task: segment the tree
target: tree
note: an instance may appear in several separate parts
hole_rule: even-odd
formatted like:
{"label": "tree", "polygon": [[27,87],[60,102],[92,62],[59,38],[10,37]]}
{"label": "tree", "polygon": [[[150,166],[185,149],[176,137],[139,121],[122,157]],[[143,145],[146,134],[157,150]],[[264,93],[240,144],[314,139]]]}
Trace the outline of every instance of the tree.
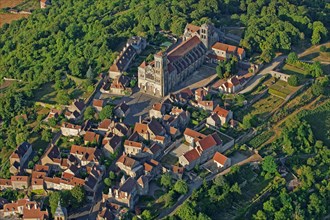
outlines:
{"label": "tree", "polygon": [[70,99],[70,97],[68,93],[62,90],[58,92],[56,96],[56,101],[60,104],[61,104],[65,105],[69,103]]}
{"label": "tree", "polygon": [[130,87],[133,88],[134,88],[137,82],[137,80],[135,79],[131,79],[130,83]]}
{"label": "tree", "polygon": [[250,114],[246,115],[243,118],[242,126],[244,129],[248,129],[252,127],[255,123],[256,119],[254,115]]}
{"label": "tree", "polygon": [[312,193],[309,198],[308,211],[311,217],[312,216],[321,216],[326,213],[326,208],[324,204],[326,204],[327,203],[315,193]]}
{"label": "tree", "polygon": [[230,191],[233,192],[238,193],[236,194],[241,194],[241,191],[240,187],[237,182],[235,184],[231,186]]}
{"label": "tree", "polygon": [[323,45],[320,47],[320,52],[326,52],[327,51],[327,47]]}
{"label": "tree", "polygon": [[216,72],[218,76],[218,78],[223,79],[223,73],[222,68],[219,64],[216,68]]}
{"label": "tree", "polygon": [[322,67],[319,61],[317,61],[313,63],[310,68],[311,72],[311,75],[314,77],[319,77],[323,75],[323,72]]}
{"label": "tree", "polygon": [[89,106],[85,109],[84,114],[84,119],[86,120],[90,120],[94,118],[95,112],[94,108],[91,106]]}
{"label": "tree", "polygon": [[313,24],[313,31],[312,35],[311,42],[313,45],[319,44],[321,40],[321,35],[322,33],[325,37],[326,36],[328,32],[326,28],[323,24],[323,23],[319,21],[315,21]]}
{"label": "tree", "polygon": [[162,186],[167,187],[165,188],[170,188],[170,187],[172,184],[172,178],[170,174],[168,173],[166,173],[162,175],[161,178],[160,182]]}
{"label": "tree", "polygon": [[34,165],[34,162],[33,161],[29,161],[28,166],[29,169],[33,169]]}
{"label": "tree", "polygon": [[99,117],[101,120],[108,119],[109,119],[113,117],[113,106],[111,105],[107,105],[100,111],[99,116]]}
{"label": "tree", "polygon": [[325,89],[322,85],[321,83],[317,82],[313,83],[313,84],[311,88],[312,92],[314,96],[319,96],[325,93]]}
{"label": "tree", "polygon": [[253,219],[256,220],[267,220],[266,214],[262,211],[260,209],[254,216],[253,214]]}
{"label": "tree", "polygon": [[42,138],[41,136],[41,139],[47,142],[49,142],[51,140],[52,136],[52,134],[50,130],[48,129],[44,129],[41,134]]}
{"label": "tree", "polygon": [[169,207],[174,205],[175,201],[174,200],[174,196],[175,192],[172,190],[170,190],[167,194],[163,195],[162,197],[163,201],[164,199],[165,207]]}
{"label": "tree", "polygon": [[116,176],[114,172],[112,171],[109,172],[109,177],[111,180],[115,180]]}
{"label": "tree", "polygon": [[174,186],[174,190],[181,194],[186,194],[189,190],[188,184],[183,180],[178,180],[175,184]]}
{"label": "tree", "polygon": [[290,52],[292,53],[289,53],[286,61],[287,63],[292,64],[296,63],[298,60],[298,55],[294,52]]}
{"label": "tree", "polygon": [[49,197],[49,203],[51,210],[52,215],[54,215],[57,207],[58,206],[58,202],[60,201],[61,194],[59,193],[61,192],[55,191],[51,193]]}
{"label": "tree", "polygon": [[76,186],[70,191],[75,203],[76,205],[77,203],[77,207],[78,207],[85,202],[85,191],[82,186]]}
{"label": "tree", "polygon": [[104,180],[104,184],[108,186],[111,186],[112,184],[112,182],[110,178],[105,178]]}
{"label": "tree", "polygon": [[264,171],[270,176],[275,173],[277,172],[277,164],[275,162],[274,158],[271,156],[266,156],[263,161],[262,166],[263,171]]}
{"label": "tree", "polygon": [[92,69],[90,65],[86,73],[86,76],[87,78],[92,80],[94,78],[94,74]]}
{"label": "tree", "polygon": [[295,75],[293,75],[289,77],[288,80],[288,84],[291,86],[298,86],[299,84],[299,80],[297,76]]}
{"label": "tree", "polygon": [[151,212],[148,210],[144,210],[141,215],[142,219],[149,220],[153,219],[152,216]]}

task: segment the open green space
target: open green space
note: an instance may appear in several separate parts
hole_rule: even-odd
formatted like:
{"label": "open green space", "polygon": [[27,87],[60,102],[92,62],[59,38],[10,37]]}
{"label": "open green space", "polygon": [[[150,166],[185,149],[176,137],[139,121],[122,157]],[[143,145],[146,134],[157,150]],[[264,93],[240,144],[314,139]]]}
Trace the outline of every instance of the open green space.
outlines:
{"label": "open green space", "polygon": [[260,99],[251,106],[250,107],[239,110],[234,114],[238,120],[242,120],[244,116],[250,113],[253,115],[257,116],[259,119],[263,120],[266,116],[280,105],[283,101],[283,99],[272,95],[268,93]]}
{"label": "open green space", "polygon": [[284,99],[290,94],[298,89],[297,87],[290,86],[287,82],[280,80],[279,80],[269,88],[269,93],[273,95],[278,96]]}
{"label": "open green space", "polygon": [[330,146],[330,103],[328,100],[328,102],[322,105],[311,111],[305,111],[305,113],[303,117],[303,119],[307,120],[308,122],[311,126],[314,134],[317,139],[321,140],[328,146]]}
{"label": "open green space", "polygon": [[282,68],[282,72],[286,74],[293,75],[307,75],[308,73],[307,71],[302,68],[297,67],[289,64],[285,64]]}

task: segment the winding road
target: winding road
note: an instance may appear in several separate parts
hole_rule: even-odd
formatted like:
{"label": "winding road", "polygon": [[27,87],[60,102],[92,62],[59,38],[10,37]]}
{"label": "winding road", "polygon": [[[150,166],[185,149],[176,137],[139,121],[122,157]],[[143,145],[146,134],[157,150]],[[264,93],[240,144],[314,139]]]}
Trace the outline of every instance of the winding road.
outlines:
{"label": "winding road", "polygon": [[253,90],[258,84],[264,75],[268,74],[268,73],[276,68],[287,56],[288,55],[281,55],[283,56],[276,57],[273,61],[273,62],[267,65],[257,74],[248,82],[243,90],[238,93],[241,94],[247,93]]}

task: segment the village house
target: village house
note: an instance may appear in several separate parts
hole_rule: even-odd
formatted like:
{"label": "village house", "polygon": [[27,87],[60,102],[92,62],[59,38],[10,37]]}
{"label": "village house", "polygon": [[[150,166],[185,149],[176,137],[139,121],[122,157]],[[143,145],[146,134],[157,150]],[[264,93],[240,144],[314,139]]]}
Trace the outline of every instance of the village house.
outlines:
{"label": "village house", "polygon": [[44,153],[44,154],[41,158],[41,165],[45,166],[49,166],[51,170],[58,171],[60,171],[61,169],[65,169],[69,166],[68,165],[67,159],[63,158],[61,158],[61,154],[59,149],[57,146],[53,145]]}
{"label": "village house", "polygon": [[70,105],[68,109],[70,112],[74,112],[76,111],[81,115],[85,109],[86,107],[85,103],[81,100],[74,100],[72,104]]}
{"label": "village house", "polygon": [[104,100],[100,99],[94,99],[93,101],[93,105],[92,103],[93,107],[97,110],[96,111],[100,112],[103,108],[105,104]]}
{"label": "village house", "polygon": [[128,140],[125,140],[124,145],[124,151],[127,155],[132,156],[141,157],[143,153],[144,148],[144,144],[141,142],[132,141]]}
{"label": "village house", "polygon": [[131,89],[129,87],[130,81],[129,77],[124,75],[119,75],[121,76],[117,76],[112,82],[110,86],[110,91],[112,94],[123,95],[131,93]]}
{"label": "village house", "polygon": [[53,119],[58,119],[61,114],[62,114],[62,110],[55,109],[51,109],[48,115],[44,121],[48,122],[50,119],[55,118]]}
{"label": "village house", "polygon": [[27,176],[16,176],[12,175],[11,178],[12,188],[15,189],[28,189],[29,185],[29,177]]}
{"label": "village house", "polygon": [[79,118],[80,114],[76,111],[72,112],[68,111],[65,111],[64,115],[66,119],[75,121],[76,120]]}
{"label": "village house", "polygon": [[184,173],[184,168],[179,166],[173,165],[172,166],[170,172],[172,177],[175,179],[182,179],[182,177]]}
{"label": "village house", "polygon": [[117,135],[112,133],[109,133],[103,138],[102,143],[102,151],[105,155],[110,156],[110,155],[115,153],[116,151],[120,151],[120,149],[122,142],[122,138]]}
{"label": "village house", "polygon": [[210,116],[206,119],[206,123],[211,126],[215,127],[219,127],[225,125],[223,124],[228,124],[233,118],[233,112],[229,110],[222,108],[218,105],[213,111]]}
{"label": "village house", "polygon": [[129,105],[127,105],[125,101],[117,105],[114,109],[114,113],[116,117],[121,118],[127,117],[130,112],[130,109]]}
{"label": "village house", "polygon": [[225,80],[220,83],[218,83],[218,88],[220,92],[225,93],[235,93],[239,92],[243,88],[247,81],[248,75],[240,77],[237,76],[234,76],[230,78],[226,81]]}
{"label": "village house", "polygon": [[190,100],[195,96],[190,88],[186,88],[176,93],[175,94],[171,93],[169,98],[171,102],[178,104],[183,105],[187,104],[189,100]]}
{"label": "village house", "polygon": [[206,137],[207,136],[201,133],[196,131],[189,128],[186,128],[184,132],[184,137],[186,142],[194,146],[194,143],[197,141],[202,139]]}
{"label": "village house", "polygon": [[146,39],[141,37],[135,36],[134,36],[129,39],[128,40],[126,44],[122,50],[119,55],[111,66],[109,70],[109,77],[113,79],[119,76],[125,72],[128,68],[132,61],[135,57],[138,53],[139,54],[145,49],[146,45]]}
{"label": "village house", "polygon": [[169,138],[166,133],[166,129],[155,119],[154,118],[149,121],[151,122],[141,123],[136,123],[134,128],[134,132],[136,132],[143,140],[161,143],[162,145],[166,145],[170,142]]}
{"label": "village house", "polygon": [[116,162],[116,166],[120,168],[125,174],[131,176],[131,177],[135,177],[141,175],[143,171],[143,166],[136,160],[128,156],[123,154]]}
{"label": "village house", "polygon": [[4,217],[6,217],[18,215],[22,215],[23,213],[24,207],[27,202],[29,202],[29,200],[27,199],[20,199],[15,202],[11,203],[8,203],[4,205],[3,213]]}
{"label": "village house", "polygon": [[218,152],[216,152],[213,157],[213,161],[216,165],[218,169],[223,169],[221,168],[225,169],[229,167],[230,165],[231,167],[231,159],[222,154]]}
{"label": "village house", "polygon": [[15,151],[11,154],[9,158],[10,164],[10,173],[15,175],[21,172],[25,163],[26,163],[32,152],[32,146],[31,144],[27,142],[24,142],[17,146],[17,147]]}
{"label": "village house", "polygon": [[84,144],[87,145],[88,143],[92,143],[97,145],[99,144],[101,140],[101,136],[98,134],[92,131],[87,131],[84,136]]}
{"label": "village house", "polygon": [[61,132],[63,136],[79,136],[81,131],[81,126],[79,125],[75,125],[67,122],[63,122],[60,129],[61,129]]}
{"label": "village house", "polygon": [[162,153],[162,148],[158,143],[154,143],[149,147],[145,147],[143,150],[145,157],[149,158],[150,159],[155,159],[159,157]]}
{"label": "village house", "polygon": [[198,100],[197,103],[197,107],[202,109],[204,110],[213,111],[214,107],[214,101],[210,100],[212,101],[202,101]]}
{"label": "village house", "polygon": [[[181,156],[179,158],[179,164],[187,170],[191,170],[193,168],[197,165],[204,163],[212,157],[216,151],[221,150],[222,145],[222,141],[218,135],[216,134],[218,133],[213,133],[201,139],[197,138],[199,139],[195,144],[195,148],[192,149],[185,153]],[[188,137],[191,138],[191,136]]]}
{"label": "village house", "polygon": [[195,100],[197,101],[201,101],[205,100],[205,98],[208,94],[208,90],[207,90],[203,88],[199,88],[197,89],[196,89],[194,93],[195,95]]}
{"label": "village house", "polygon": [[130,177],[126,180],[125,176],[123,176],[120,182],[119,187],[110,187],[109,190],[108,194],[107,194],[103,196],[103,200],[107,200],[118,204],[123,205],[131,209],[134,209],[136,202],[137,202],[140,195],[145,195],[148,193],[149,189],[149,183],[150,179],[146,176],[142,175],[144,176],[142,176],[136,180],[134,178]]}
{"label": "village house", "polygon": [[155,103],[149,111],[149,116],[152,118],[162,118],[165,113],[166,108],[164,104],[162,103]]}
{"label": "village house", "polygon": [[132,128],[128,125],[127,125],[124,123],[116,123],[112,131],[110,131],[117,135],[121,137],[128,137],[130,136],[132,132]]}
{"label": "village house", "polygon": [[243,60],[245,57],[245,50],[242,48],[231,45],[226,44],[218,42],[216,42],[212,47],[212,53],[209,54],[209,58],[210,58],[216,61],[222,61],[228,59],[230,59],[231,56],[236,56],[239,60]]}
{"label": "village house", "polygon": [[91,147],[84,147],[76,145],[72,145],[70,152],[70,155],[74,156],[77,159],[81,166],[85,166],[89,164],[93,165],[94,164],[99,164],[99,163],[101,156],[101,152],[99,149]]}
{"label": "village house", "polygon": [[99,134],[104,135],[109,132],[114,128],[115,124],[115,122],[113,120],[109,119],[104,119],[104,120],[100,122],[97,129],[98,133],[101,133]]}
{"label": "village house", "polygon": [[0,189],[1,191],[5,190],[9,188],[13,188],[12,187],[11,179],[4,179],[0,178]]}
{"label": "village house", "polygon": [[193,149],[187,152],[181,156],[179,158],[179,164],[185,168],[186,170],[190,170],[194,168],[195,166],[200,164],[200,155],[197,149]]}

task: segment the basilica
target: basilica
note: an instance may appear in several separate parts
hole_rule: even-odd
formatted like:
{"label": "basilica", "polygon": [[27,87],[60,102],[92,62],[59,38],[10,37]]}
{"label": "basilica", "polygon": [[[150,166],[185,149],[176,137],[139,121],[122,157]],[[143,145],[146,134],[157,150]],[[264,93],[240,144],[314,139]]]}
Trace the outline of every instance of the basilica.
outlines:
{"label": "basilica", "polygon": [[219,37],[213,25],[209,24],[202,24],[200,27],[192,24],[187,24],[184,31],[181,44],[169,51],[160,51],[154,55],[154,60],[148,63],[144,61],[138,68],[138,85],[141,90],[153,95],[163,97],[169,94],[175,86],[181,83],[200,67],[204,62],[208,51],[212,49],[212,45],[218,41]]}

